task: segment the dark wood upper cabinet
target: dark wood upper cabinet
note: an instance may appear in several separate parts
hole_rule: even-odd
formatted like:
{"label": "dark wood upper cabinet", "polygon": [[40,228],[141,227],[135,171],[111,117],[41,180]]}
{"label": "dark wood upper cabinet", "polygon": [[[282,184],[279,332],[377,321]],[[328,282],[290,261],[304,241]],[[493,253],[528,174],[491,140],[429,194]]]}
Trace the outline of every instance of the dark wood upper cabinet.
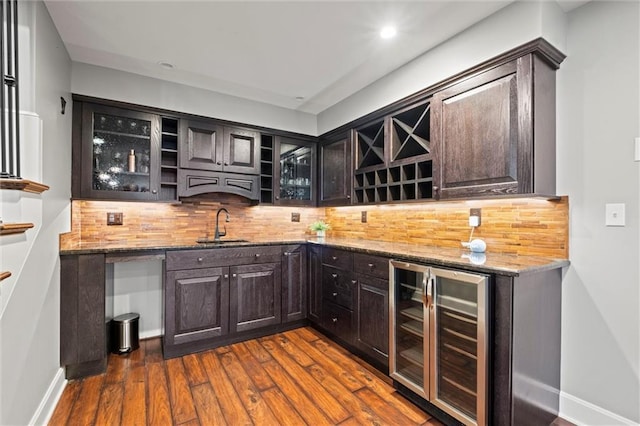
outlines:
{"label": "dark wood upper cabinet", "polygon": [[274,194],[273,199],[273,205],[296,205],[313,206],[316,202],[316,158],[317,146],[315,142],[285,137],[274,136],[273,183]]}
{"label": "dark wood upper cabinet", "polygon": [[435,94],[432,103],[432,121],[433,127],[432,142],[434,158],[433,177],[436,198],[459,198],[491,195],[532,194],[555,195],[555,132],[548,129],[555,129],[555,82],[554,69],[533,54],[529,54],[454,85]]}
{"label": "dark wood upper cabinet", "polygon": [[81,171],[72,175],[72,198],[108,199],[115,200],[159,200],[160,189],[160,117],[154,114],[92,103],[74,102],[73,154],[74,171]]}
{"label": "dark wood upper cabinet", "polygon": [[200,121],[183,119],[180,123],[180,168],[209,171],[221,171],[234,173],[253,174],[259,174],[259,164],[260,140],[258,132],[252,130],[233,127],[223,126],[212,120]]}
{"label": "dark wood upper cabinet", "polygon": [[319,147],[320,151],[320,194],[319,205],[326,206],[346,205],[351,204],[353,175],[351,155],[351,140],[350,135],[346,134],[336,140],[322,141]]}

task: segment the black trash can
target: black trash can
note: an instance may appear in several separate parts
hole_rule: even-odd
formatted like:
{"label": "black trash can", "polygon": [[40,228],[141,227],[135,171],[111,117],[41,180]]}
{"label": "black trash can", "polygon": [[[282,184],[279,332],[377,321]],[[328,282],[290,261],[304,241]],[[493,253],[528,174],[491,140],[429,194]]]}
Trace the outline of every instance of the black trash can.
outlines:
{"label": "black trash can", "polygon": [[139,314],[135,313],[127,313],[116,317],[112,320],[111,329],[112,353],[125,354],[139,348]]}

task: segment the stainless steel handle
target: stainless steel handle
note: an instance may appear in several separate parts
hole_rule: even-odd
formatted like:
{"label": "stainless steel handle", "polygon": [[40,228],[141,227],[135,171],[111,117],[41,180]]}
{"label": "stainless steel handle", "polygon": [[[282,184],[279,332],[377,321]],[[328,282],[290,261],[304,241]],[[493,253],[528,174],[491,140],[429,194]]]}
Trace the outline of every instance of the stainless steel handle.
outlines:
{"label": "stainless steel handle", "polygon": [[432,305],[433,301],[433,283],[435,279],[435,276],[429,276],[429,277],[426,281],[426,288],[425,292],[426,300],[426,307],[430,307]]}

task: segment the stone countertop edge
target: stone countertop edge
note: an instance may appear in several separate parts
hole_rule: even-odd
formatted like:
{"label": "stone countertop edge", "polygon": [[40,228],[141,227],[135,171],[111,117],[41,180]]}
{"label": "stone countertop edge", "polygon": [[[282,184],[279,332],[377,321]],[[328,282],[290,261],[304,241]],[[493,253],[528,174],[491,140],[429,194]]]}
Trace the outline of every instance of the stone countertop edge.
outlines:
{"label": "stone countertop edge", "polygon": [[113,255],[123,254],[134,255],[145,253],[157,253],[169,250],[215,249],[260,246],[299,244],[311,244],[346,250],[354,252],[381,256],[404,261],[415,262],[434,266],[457,267],[477,272],[494,273],[510,276],[516,276],[548,270],[567,267],[571,264],[568,259],[553,259],[542,257],[492,253],[488,251],[485,255],[484,263],[474,262],[469,258],[470,252],[463,249],[424,246],[417,244],[331,238],[317,239],[310,239],[256,241],[244,242],[233,242],[222,244],[202,244],[198,243],[188,244],[148,246],[117,246],[112,244],[103,246],[93,245],[85,248],[81,247],[60,250],[60,255],[100,254]]}

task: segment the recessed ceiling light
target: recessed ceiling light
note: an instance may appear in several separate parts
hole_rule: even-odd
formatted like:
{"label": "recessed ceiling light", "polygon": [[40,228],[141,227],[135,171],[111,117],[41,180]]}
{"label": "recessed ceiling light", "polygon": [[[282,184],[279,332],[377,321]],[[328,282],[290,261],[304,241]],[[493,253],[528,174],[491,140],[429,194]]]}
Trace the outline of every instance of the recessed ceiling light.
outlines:
{"label": "recessed ceiling light", "polygon": [[166,61],[160,61],[159,60],[158,65],[165,69],[170,70],[174,68],[174,65]]}
{"label": "recessed ceiling light", "polygon": [[386,26],[381,29],[380,33],[380,37],[384,39],[388,39],[393,38],[397,33],[397,29],[393,26]]}

